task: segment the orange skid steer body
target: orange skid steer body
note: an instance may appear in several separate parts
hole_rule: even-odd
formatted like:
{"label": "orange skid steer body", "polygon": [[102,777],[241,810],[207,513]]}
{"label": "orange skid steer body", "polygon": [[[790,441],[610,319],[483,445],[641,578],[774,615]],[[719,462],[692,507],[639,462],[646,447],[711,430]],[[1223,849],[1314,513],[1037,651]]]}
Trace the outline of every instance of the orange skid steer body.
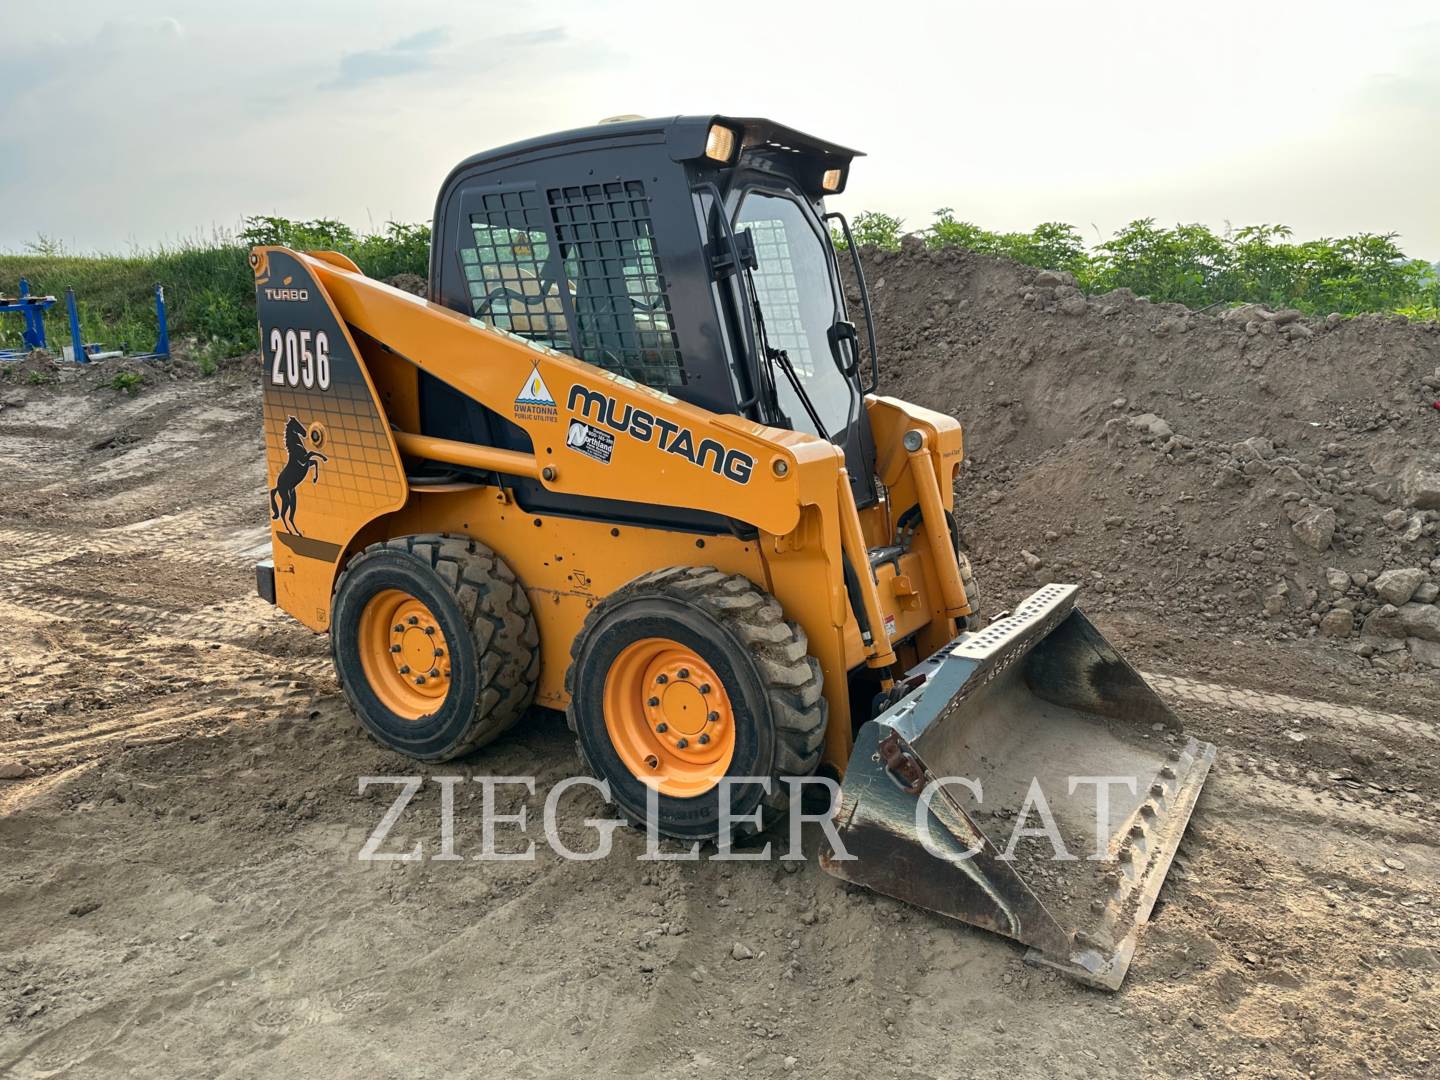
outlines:
{"label": "orange skid steer body", "polygon": [[[272,557],[257,567],[259,593],[330,640],[340,686],[366,730],[381,743],[423,761],[447,760],[485,745],[537,705],[565,711],[583,761],[624,816],[677,840],[733,843],[777,823],[787,808],[785,778],[820,772],[841,781],[820,862],[832,874],[1031,945],[1033,957],[1096,986],[1118,988],[1213,758],[1075,606],[1073,586],[1047,585],[1014,610],[982,626],[970,566],[958,549],[954,486],[964,455],[955,419],[872,391],[857,373],[859,340],[844,316],[835,250],[820,228],[818,184],[830,192],[853,152],[756,120],[678,118],[556,136],[567,145],[606,137],[665,146],[670,164],[716,159],[741,172],[749,154],[798,170],[799,146],[815,156],[815,199],[749,211],[693,170],[675,230],[730,205],[733,220],[712,227],[700,292],[658,272],[659,255],[684,265],[685,246],[624,216],[662,210],[641,200],[639,182],[555,188],[548,234],[526,190],[474,197],[460,231],[435,232],[430,295],[442,299],[451,273],[469,291],[463,304],[430,302],[367,277],[344,255],[263,245],[251,252],[261,335]],[[763,361],[736,368],[733,413],[697,404],[717,388],[698,368],[681,379],[654,364],[694,303],[714,303]],[[767,267],[784,266],[788,297],[806,289],[799,249],[775,254],[785,225],[805,218],[814,249],[836,369],[823,369],[826,333],[776,349],[766,335],[786,333],[763,279]],[[585,234],[564,199],[586,203],[585,226],[610,213],[612,248],[635,258],[605,286],[608,261],[587,265]],[[619,308],[642,344],[635,367],[589,332]],[[603,358],[604,367],[577,358],[554,343]],[[791,416],[788,427],[751,418]]]}

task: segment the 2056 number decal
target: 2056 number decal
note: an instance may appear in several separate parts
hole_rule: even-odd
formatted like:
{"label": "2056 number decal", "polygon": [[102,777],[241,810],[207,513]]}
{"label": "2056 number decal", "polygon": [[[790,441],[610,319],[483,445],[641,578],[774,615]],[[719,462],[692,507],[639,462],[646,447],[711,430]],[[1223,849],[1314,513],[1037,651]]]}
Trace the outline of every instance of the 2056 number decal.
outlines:
{"label": "2056 number decal", "polygon": [[324,331],[294,330],[283,331],[277,327],[270,332],[269,344],[273,355],[272,370],[272,384],[328,390],[331,378],[328,335]]}

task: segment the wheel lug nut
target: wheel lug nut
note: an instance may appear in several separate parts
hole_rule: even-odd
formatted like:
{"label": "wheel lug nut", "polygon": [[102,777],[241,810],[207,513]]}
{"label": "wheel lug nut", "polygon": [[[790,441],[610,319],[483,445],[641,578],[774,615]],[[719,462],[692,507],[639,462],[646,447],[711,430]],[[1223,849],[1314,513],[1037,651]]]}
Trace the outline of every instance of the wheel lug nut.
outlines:
{"label": "wheel lug nut", "polygon": [[398,633],[402,633],[404,630],[404,624],[395,624],[393,628],[393,632]]}
{"label": "wheel lug nut", "polygon": [[424,633],[428,635],[434,635],[435,631],[435,626],[426,626],[424,629]]}
{"label": "wheel lug nut", "polygon": [[438,668],[432,668],[428,673],[430,677],[435,678],[439,676],[439,672]]}
{"label": "wheel lug nut", "polygon": [[415,677],[415,681],[416,685],[422,685],[426,683],[426,676],[420,675]]}
{"label": "wheel lug nut", "polygon": [[399,653],[402,651],[402,647],[398,644],[392,644],[390,647],[390,653]]}
{"label": "wheel lug nut", "polygon": [[662,673],[656,676],[656,682],[662,685],[668,683],[668,675]]}
{"label": "wheel lug nut", "polygon": [[709,736],[706,734],[701,734],[698,738],[699,744],[704,745],[708,744],[710,740]]}
{"label": "wheel lug nut", "polygon": [[711,693],[711,685],[707,683],[703,683],[699,688],[699,692],[703,695]]}
{"label": "wheel lug nut", "polygon": [[678,748],[683,749],[688,748],[688,740],[682,737],[678,740],[677,744]]}
{"label": "wheel lug nut", "polygon": [[665,733],[668,729],[668,725],[663,722],[656,724],[656,729],[657,733]]}
{"label": "wheel lug nut", "polygon": [[683,680],[688,678],[690,673],[688,668],[680,668],[677,674],[679,678]]}
{"label": "wheel lug nut", "polygon": [[717,722],[721,716],[717,711],[710,711],[707,715],[707,722]]}
{"label": "wheel lug nut", "polygon": [[410,615],[406,621],[411,626],[418,625],[419,620],[417,615]]}
{"label": "wheel lug nut", "polygon": [[657,707],[660,703],[660,699],[655,696],[651,696],[646,703],[651,707]]}
{"label": "wheel lug nut", "polygon": [[398,671],[402,674],[409,674],[410,670],[409,665],[401,665]]}

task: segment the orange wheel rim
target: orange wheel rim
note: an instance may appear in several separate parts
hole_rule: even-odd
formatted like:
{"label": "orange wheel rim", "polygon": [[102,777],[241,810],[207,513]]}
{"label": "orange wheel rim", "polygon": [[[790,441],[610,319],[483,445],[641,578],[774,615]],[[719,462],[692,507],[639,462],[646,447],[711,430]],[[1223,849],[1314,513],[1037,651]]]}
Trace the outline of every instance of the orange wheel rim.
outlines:
{"label": "orange wheel rim", "polygon": [[621,760],[634,776],[668,796],[693,797],[709,791],[729,769],[735,749],[735,723],[730,698],[713,668],[694,651],[670,639],[657,637],[638,640],[622,650],[607,674],[603,698],[605,726],[611,742]]}
{"label": "orange wheel rim", "polygon": [[423,602],[402,590],[386,589],[371,597],[361,612],[358,635],[361,664],[370,687],[387,710],[407,720],[420,720],[437,712],[447,696],[451,685],[451,654],[437,618]]}

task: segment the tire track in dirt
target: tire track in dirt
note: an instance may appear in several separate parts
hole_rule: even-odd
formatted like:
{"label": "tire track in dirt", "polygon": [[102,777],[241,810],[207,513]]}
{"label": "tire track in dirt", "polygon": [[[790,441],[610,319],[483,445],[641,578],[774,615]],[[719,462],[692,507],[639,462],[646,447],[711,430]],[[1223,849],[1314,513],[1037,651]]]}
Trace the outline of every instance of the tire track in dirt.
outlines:
{"label": "tire track in dirt", "polygon": [[1174,675],[1142,673],[1143,677],[1163,696],[1168,695],[1222,708],[1260,712],[1298,721],[1324,721],[1353,730],[1372,733],[1377,731],[1440,743],[1440,726],[1434,722],[1347,704],[1316,701],[1284,694],[1204,682]]}

